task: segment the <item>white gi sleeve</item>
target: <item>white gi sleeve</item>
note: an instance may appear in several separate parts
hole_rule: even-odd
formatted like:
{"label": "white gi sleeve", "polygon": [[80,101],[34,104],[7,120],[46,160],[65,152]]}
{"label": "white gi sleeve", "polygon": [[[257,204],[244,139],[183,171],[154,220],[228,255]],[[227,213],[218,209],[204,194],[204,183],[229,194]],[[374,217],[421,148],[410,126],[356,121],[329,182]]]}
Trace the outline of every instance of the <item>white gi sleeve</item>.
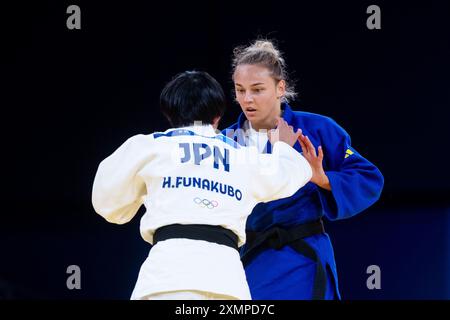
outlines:
{"label": "white gi sleeve", "polygon": [[94,180],[92,194],[92,203],[96,212],[105,218],[108,222],[122,224],[131,220],[137,212],[143,202],[143,196],[147,193],[145,182],[137,174],[152,158],[151,144],[152,136],[144,135],[137,135],[130,138],[124,143],[111,155],[102,161],[99,166]]}
{"label": "white gi sleeve", "polygon": [[312,170],[310,165],[304,157],[289,145],[279,140],[273,145],[272,154],[258,154],[259,160],[263,165],[254,167],[255,172],[252,173],[252,190],[256,199],[260,202],[266,202],[288,197],[292,196],[299,189],[309,182],[312,176]]}

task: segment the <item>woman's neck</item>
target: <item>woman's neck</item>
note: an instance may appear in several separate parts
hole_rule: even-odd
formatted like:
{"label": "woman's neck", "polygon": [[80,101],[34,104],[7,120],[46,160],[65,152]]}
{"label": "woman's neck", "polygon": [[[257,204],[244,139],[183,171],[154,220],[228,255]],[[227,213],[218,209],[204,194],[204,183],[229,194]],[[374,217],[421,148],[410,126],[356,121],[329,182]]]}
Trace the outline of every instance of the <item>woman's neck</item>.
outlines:
{"label": "woman's neck", "polygon": [[279,111],[267,118],[260,122],[251,122],[251,125],[253,129],[257,131],[262,130],[270,130],[275,128],[276,126],[276,120],[278,117],[282,117],[282,113],[283,113],[281,109],[279,109]]}

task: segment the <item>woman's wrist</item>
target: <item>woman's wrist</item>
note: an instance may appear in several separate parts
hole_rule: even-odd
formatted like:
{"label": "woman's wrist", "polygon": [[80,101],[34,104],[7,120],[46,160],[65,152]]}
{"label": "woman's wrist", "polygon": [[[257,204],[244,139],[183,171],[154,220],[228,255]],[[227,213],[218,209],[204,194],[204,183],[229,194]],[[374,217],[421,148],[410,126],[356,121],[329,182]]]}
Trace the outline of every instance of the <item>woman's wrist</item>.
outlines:
{"label": "woman's wrist", "polygon": [[330,182],[324,171],[317,179],[312,180],[313,184],[314,183],[321,188],[322,188],[326,190],[331,191],[331,187]]}

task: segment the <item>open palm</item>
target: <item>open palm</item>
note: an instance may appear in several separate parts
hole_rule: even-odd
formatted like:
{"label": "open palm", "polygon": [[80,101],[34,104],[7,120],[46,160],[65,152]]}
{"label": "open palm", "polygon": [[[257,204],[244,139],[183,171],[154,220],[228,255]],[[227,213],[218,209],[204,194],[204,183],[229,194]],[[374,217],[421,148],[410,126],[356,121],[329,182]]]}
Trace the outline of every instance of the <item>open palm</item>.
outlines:
{"label": "open palm", "polygon": [[304,158],[308,161],[312,169],[312,176],[311,181],[320,187],[325,188],[323,189],[331,190],[328,177],[327,177],[323,168],[323,163],[322,165],[324,154],[321,146],[318,147],[318,154],[316,151],[315,147],[309,139],[308,137],[301,134],[298,138],[298,140],[302,149]]}

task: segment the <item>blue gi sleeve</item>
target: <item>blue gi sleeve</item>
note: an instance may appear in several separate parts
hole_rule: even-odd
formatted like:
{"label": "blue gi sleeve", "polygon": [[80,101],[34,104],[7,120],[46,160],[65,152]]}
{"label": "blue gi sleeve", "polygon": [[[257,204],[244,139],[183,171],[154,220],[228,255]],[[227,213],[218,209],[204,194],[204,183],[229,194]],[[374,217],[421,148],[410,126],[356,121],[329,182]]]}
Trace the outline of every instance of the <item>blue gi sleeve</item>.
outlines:
{"label": "blue gi sleeve", "polygon": [[325,124],[319,130],[320,138],[323,143],[322,147],[324,151],[324,168],[331,185],[331,192],[320,188],[320,196],[324,211],[325,216],[331,220],[336,220],[348,218],[366,209],[376,202],[379,198],[384,184],[384,179],[379,169],[351,147],[351,139],[347,132],[334,121],[330,118],[326,118]]}

